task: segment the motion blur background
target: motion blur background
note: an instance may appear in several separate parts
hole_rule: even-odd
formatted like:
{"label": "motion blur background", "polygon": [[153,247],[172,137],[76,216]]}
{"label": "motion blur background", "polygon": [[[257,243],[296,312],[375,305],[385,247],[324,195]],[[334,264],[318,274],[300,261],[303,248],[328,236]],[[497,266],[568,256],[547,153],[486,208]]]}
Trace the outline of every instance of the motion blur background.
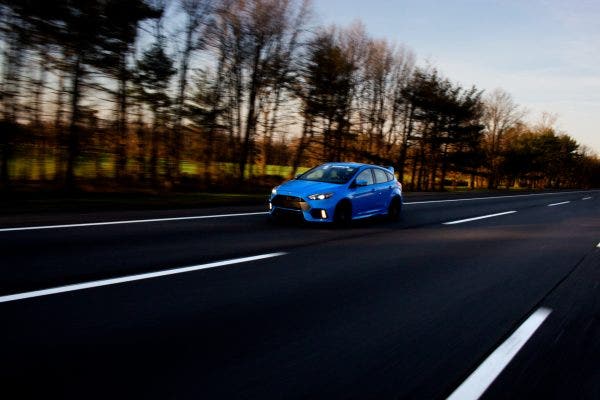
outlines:
{"label": "motion blur background", "polygon": [[311,2],[298,0],[1,0],[0,189],[5,192],[58,190],[167,192],[200,191],[260,192],[322,161],[359,161],[393,166],[407,190],[432,190],[494,188],[583,188],[600,186],[600,159],[595,151],[579,143],[565,129],[559,129],[555,114],[543,113],[534,122],[506,89],[475,87],[449,78],[430,60],[418,60],[415,50],[385,38],[374,38],[359,20],[343,26],[319,25],[320,18]]}

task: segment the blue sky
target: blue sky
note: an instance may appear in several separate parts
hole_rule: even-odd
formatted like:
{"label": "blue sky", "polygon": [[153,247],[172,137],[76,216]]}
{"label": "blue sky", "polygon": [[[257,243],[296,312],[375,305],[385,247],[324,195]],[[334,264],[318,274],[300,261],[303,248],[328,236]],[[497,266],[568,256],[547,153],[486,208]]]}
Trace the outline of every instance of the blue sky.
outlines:
{"label": "blue sky", "polygon": [[538,121],[543,111],[558,115],[557,127],[600,154],[600,0],[580,0],[565,1],[551,0],[410,0],[313,0],[317,23],[345,25],[360,19],[373,37],[382,38],[407,46],[415,52],[420,66],[429,62],[449,78],[466,86],[474,84],[480,89],[491,90],[500,87],[509,92],[516,102],[528,110],[528,119],[532,122]]}

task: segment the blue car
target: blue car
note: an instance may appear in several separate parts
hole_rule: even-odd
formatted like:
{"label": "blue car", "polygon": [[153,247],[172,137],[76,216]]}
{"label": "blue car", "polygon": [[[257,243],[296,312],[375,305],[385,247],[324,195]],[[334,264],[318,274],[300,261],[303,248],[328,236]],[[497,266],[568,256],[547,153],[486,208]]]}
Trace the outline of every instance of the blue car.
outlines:
{"label": "blue car", "polygon": [[269,201],[269,213],[271,218],[278,219],[288,217],[295,217],[304,221],[321,223],[332,222],[342,226],[348,226],[352,220],[379,215],[384,215],[395,221],[400,218],[402,206],[402,187],[393,174],[393,168],[386,168],[374,165],[355,163],[324,163],[273,189]]}

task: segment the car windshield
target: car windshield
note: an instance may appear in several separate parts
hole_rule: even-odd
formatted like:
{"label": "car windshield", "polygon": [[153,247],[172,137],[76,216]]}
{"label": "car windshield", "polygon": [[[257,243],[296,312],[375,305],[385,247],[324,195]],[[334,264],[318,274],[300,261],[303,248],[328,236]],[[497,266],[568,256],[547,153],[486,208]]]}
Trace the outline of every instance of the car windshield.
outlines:
{"label": "car windshield", "polygon": [[304,180],[315,181],[339,184],[347,183],[354,175],[358,168],[357,166],[337,165],[326,164],[314,168],[299,176],[297,179]]}

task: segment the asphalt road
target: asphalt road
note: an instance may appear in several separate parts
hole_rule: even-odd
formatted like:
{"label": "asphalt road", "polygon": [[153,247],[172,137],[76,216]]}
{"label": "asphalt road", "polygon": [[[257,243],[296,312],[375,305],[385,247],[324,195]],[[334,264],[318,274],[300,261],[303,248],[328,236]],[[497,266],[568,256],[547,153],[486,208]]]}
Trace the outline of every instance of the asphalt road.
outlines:
{"label": "asphalt road", "polygon": [[[459,398],[475,398],[482,393],[484,398],[600,398],[600,190],[481,198],[407,198],[401,223],[370,219],[343,230],[320,226],[284,226],[269,224],[261,208],[251,208],[15,217],[0,218],[0,398],[245,398],[358,398],[445,398],[454,393]],[[495,374],[484,368],[507,347],[515,351]],[[546,317],[516,346],[519,336],[541,309]]]}

